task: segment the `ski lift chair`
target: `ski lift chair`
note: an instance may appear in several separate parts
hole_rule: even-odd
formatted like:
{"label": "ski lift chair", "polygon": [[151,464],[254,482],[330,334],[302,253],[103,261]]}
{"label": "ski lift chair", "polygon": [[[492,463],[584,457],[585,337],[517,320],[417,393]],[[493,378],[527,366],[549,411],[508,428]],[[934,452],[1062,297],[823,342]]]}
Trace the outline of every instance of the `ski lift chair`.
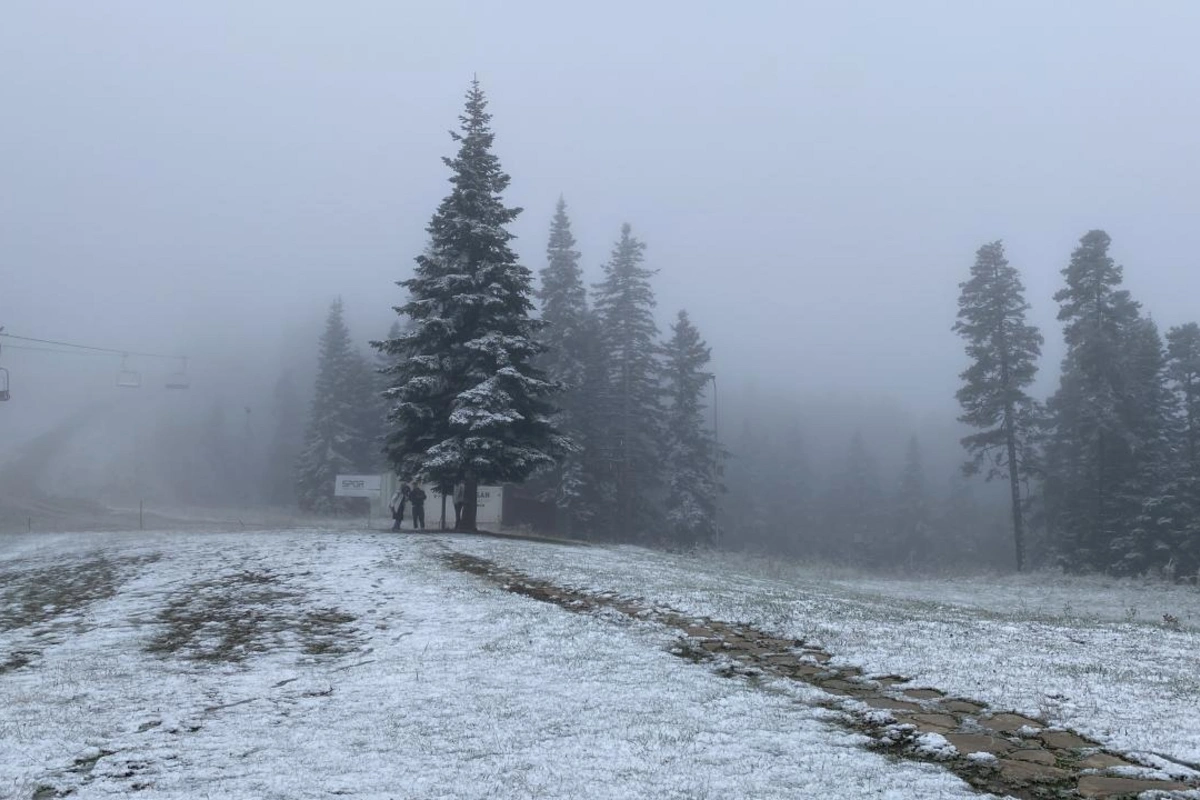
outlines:
{"label": "ski lift chair", "polygon": [[0,401],[10,401],[9,380],[9,373],[6,368],[0,367]]}
{"label": "ski lift chair", "polygon": [[126,361],[127,356],[123,356],[121,367],[117,374],[116,385],[123,388],[140,388],[142,384],[141,376],[140,372],[133,370],[127,368]]}
{"label": "ski lift chair", "polygon": [[179,371],[172,373],[168,376],[165,384],[165,388],[173,390],[184,390],[190,388],[190,381],[186,371],[187,367],[187,357],[181,359],[181,367]]}

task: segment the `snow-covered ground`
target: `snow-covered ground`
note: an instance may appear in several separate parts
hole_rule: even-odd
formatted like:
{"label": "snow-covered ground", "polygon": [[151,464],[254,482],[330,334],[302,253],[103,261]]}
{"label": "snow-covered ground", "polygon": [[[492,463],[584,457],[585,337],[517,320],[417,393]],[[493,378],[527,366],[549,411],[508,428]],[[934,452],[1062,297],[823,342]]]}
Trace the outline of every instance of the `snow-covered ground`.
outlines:
{"label": "snow-covered ground", "polygon": [[[915,583],[861,579],[720,556],[672,556],[626,547],[571,547],[463,536],[307,530],[282,532],[89,534],[0,537],[0,797],[29,798],[41,787],[82,798],[124,795],[136,788],[140,797],[582,798],[979,797],[939,767],[889,759],[864,749],[864,739],[828,722],[817,689],[781,681],[755,686],[668,654],[676,632],[629,620],[578,614],[515,595],[447,567],[440,556],[453,550],[476,554],[565,585],[615,591],[685,610],[819,641],[843,660],[1018,710],[1039,713],[1124,748],[1200,761],[1197,715],[1200,596],[1195,591],[1123,584],[1113,587],[1078,581],[1055,591],[1036,580]],[[1183,631],[1170,631],[1153,621],[1160,606],[1181,619]]]}
{"label": "snow-covered ground", "polygon": [[[139,797],[577,798],[974,797],[962,782],[934,766],[892,761],[862,749],[860,738],[824,721],[826,714],[809,703],[820,694],[803,686],[752,687],[666,653],[673,634],[644,623],[616,624],[510,594],[446,567],[437,554],[479,542],[468,538],[374,533],[295,531],[239,534],[102,534],[0,539],[0,590],[10,602],[23,587],[20,576],[69,576],[103,595],[103,581],[85,581],[72,567],[110,576],[113,592],[82,607],[3,607],[7,620],[38,619],[16,629],[0,624],[0,653],[24,652],[30,663],[0,673],[0,796],[26,797],[71,789],[78,798],[122,796],[137,788]],[[213,621],[207,625],[179,618],[198,608]],[[316,634],[306,620],[326,620]]]}
{"label": "snow-covered ground", "polygon": [[[898,674],[913,678],[915,686],[928,686],[990,703],[997,708],[1043,717],[1051,724],[1073,728],[1128,752],[1157,753],[1195,765],[1200,762],[1200,591],[1193,587],[1044,574],[987,578],[927,580],[887,580],[782,563],[719,555],[689,556],[648,554],[637,548],[581,548],[570,551],[482,540],[462,543],[463,548],[565,586],[618,592],[717,619],[748,622],[777,635],[808,639],[835,654],[835,662],[859,665],[869,674]],[[1163,613],[1178,619],[1178,628],[1163,624]]]}

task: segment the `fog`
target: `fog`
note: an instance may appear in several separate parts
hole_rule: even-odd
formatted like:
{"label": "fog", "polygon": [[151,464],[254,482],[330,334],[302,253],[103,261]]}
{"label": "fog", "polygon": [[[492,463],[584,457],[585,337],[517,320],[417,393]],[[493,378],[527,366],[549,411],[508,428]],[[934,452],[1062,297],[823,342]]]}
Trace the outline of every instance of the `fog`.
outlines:
{"label": "fog", "polygon": [[799,416],[808,427],[853,427],[872,417],[940,431],[932,446],[952,448],[962,344],[951,332],[959,289],[980,243],[1003,237],[1046,338],[1039,392],[1051,392],[1062,350],[1052,297],[1077,238],[1092,227],[1109,231],[1129,289],[1163,327],[1196,319],[1200,282],[1192,241],[1200,173],[1196,142],[1200,7],[1191,2],[1058,4],[872,3],[384,3],[43,3],[8,2],[0,38],[0,323],[9,334],[188,356],[193,386],[185,400],[157,390],[173,362],[142,362],[147,385],[137,400],[113,385],[120,360],[16,350],[1,340],[0,364],[11,370],[13,400],[0,406],[0,463],[31,438],[90,408],[111,402],[135,414],[201,413],[217,400],[231,413],[268,407],[274,383],[287,368],[309,382],[324,311],[340,295],[356,340],[383,337],[426,236],[423,228],[447,188],[445,165],[465,89],[476,74],[489,97],[498,155],[513,180],[505,200],[526,209],[513,227],[524,264],[540,270],[553,203],[565,196],[590,279],[596,280],[623,221],[646,242],[663,324],[685,307],[709,343],[730,415],[751,396],[783,406],[807,397]]}

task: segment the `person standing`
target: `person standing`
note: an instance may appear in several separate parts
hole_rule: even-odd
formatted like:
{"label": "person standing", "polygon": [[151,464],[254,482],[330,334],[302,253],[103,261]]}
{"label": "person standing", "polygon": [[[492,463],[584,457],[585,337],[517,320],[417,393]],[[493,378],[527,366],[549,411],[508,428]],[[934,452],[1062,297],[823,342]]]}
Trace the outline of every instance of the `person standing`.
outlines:
{"label": "person standing", "polygon": [[455,518],[454,529],[458,530],[461,521],[462,513],[465,503],[465,485],[462,481],[455,484],[453,492],[453,503]]}
{"label": "person standing", "polygon": [[410,490],[407,483],[401,482],[397,487],[389,502],[389,508],[393,517],[393,523],[392,532],[400,531],[407,501]]}
{"label": "person standing", "polygon": [[424,505],[426,494],[419,484],[414,483],[409,493],[409,501],[412,507],[413,526],[414,530],[419,529],[424,530],[425,526]]}

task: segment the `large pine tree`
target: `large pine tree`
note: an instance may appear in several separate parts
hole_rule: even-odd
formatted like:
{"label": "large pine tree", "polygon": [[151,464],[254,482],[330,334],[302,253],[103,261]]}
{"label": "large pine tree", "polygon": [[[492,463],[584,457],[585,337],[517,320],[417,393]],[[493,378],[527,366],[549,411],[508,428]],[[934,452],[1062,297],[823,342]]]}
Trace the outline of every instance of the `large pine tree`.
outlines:
{"label": "large pine tree", "polygon": [[667,519],[671,541],[675,546],[689,547],[714,543],[718,539],[717,507],[719,456],[712,432],[705,423],[703,397],[713,375],[706,368],[710,360],[710,350],[685,312],[681,310],[671,328],[672,336],[663,348],[666,407],[665,414],[665,464],[667,476]]}
{"label": "large pine tree", "polygon": [[615,490],[615,536],[626,539],[653,537],[662,523],[662,514],[655,502],[655,492],[661,487],[662,441],[662,409],[660,399],[660,367],[656,355],[658,330],[652,314],[656,303],[650,280],[654,272],[643,266],[645,245],[632,235],[630,224],[624,224],[609,261],[604,265],[604,279],[596,288],[595,305],[600,322],[602,355],[609,389],[602,415],[601,434],[609,448],[608,454]]}
{"label": "large pine tree", "polygon": [[460,131],[450,133],[459,148],[455,157],[442,159],[452,172],[451,189],[426,227],[431,241],[418,259],[414,276],[399,283],[410,292],[407,303],[395,310],[411,320],[411,330],[375,346],[401,359],[391,370],[386,450],[390,461],[404,477],[421,477],[443,486],[464,482],[466,502],[460,528],[475,529],[477,489],[479,482],[521,482],[534,470],[550,465],[571,443],[557,432],[550,418],[556,410],[550,399],[557,389],[532,362],[543,349],[535,337],[538,325],[531,317],[531,272],[518,261],[510,246],[513,235],[506,229],[522,209],[505,207],[501,196],[510,181],[492,150],[494,139],[484,93],[476,80],[467,93]]}
{"label": "large pine tree", "polygon": [[1129,419],[1128,363],[1125,342],[1139,321],[1138,305],[1121,286],[1123,271],[1108,254],[1111,238],[1102,230],[1085,233],[1063,273],[1067,285],[1053,296],[1060,305],[1058,319],[1063,322],[1067,351],[1063,361],[1060,387],[1047,405],[1050,415],[1046,457],[1046,517],[1064,566],[1077,569],[1103,569],[1111,566],[1113,542],[1126,533],[1129,525],[1127,487],[1135,471],[1131,456],[1136,436]]}
{"label": "large pine tree", "polygon": [[547,264],[541,271],[541,319],[544,326],[540,336],[545,348],[539,362],[549,379],[563,387],[559,412],[554,421],[560,430],[571,438],[577,447],[567,454],[550,474],[553,498],[563,517],[567,534],[572,535],[588,530],[599,512],[602,472],[596,456],[598,400],[604,393],[602,365],[596,365],[598,329],[588,305],[585,286],[565,201],[560,196],[551,225],[547,248]]}
{"label": "large pine tree", "polygon": [[304,447],[297,462],[296,495],[302,510],[314,513],[345,513],[363,505],[354,498],[334,498],[335,475],[367,471],[372,467],[371,439],[365,424],[364,406],[371,406],[370,390],[365,361],[353,346],[344,319],[343,305],[340,298],[332,303],[319,344],[318,367]]}
{"label": "large pine tree", "polygon": [[1017,571],[1025,567],[1025,533],[1021,486],[1032,473],[1032,452],[1037,423],[1034,402],[1027,391],[1034,379],[1043,338],[1036,328],[1026,322],[1027,303],[1019,273],[1008,263],[1000,240],[979,247],[969,280],[961,284],[958,319],[953,329],[966,340],[966,352],[972,363],[960,376],[965,382],[956,395],[964,411],[958,420],[980,430],[962,439],[962,444],[972,456],[966,467],[969,474],[985,471],[986,479],[1003,478],[1008,480]]}

